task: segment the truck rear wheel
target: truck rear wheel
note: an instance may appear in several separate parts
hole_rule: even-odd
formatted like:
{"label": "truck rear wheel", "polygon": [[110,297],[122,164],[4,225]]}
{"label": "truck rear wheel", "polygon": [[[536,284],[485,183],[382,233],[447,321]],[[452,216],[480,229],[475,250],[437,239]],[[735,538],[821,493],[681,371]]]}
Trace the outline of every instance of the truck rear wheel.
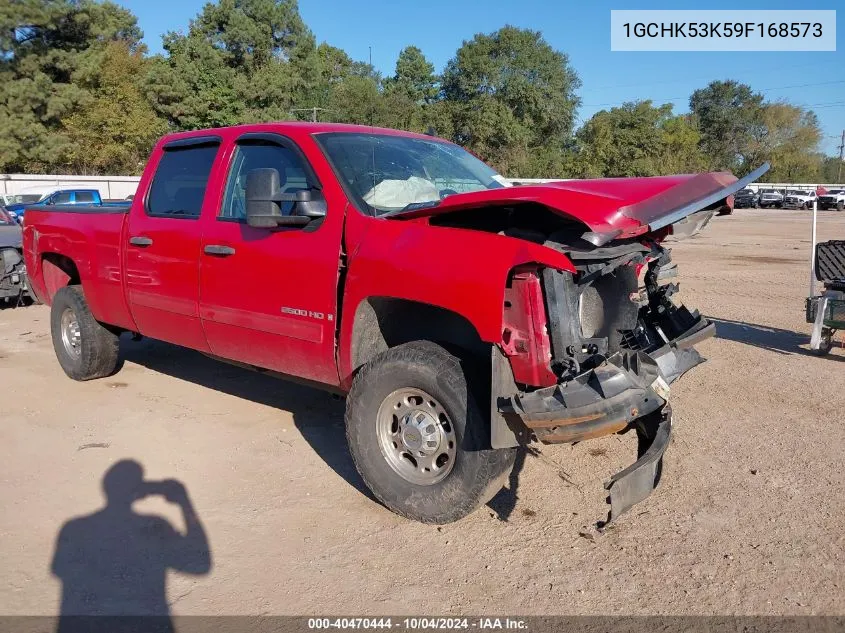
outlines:
{"label": "truck rear wheel", "polygon": [[414,341],[388,350],[363,367],[358,373],[347,398],[346,425],[349,448],[359,473],[378,500],[398,514],[420,522],[441,524],[455,521],[469,514],[492,498],[501,488],[514,463],[516,449],[491,449],[489,441],[489,428],[477,405],[460,360],[438,345],[428,341]]}
{"label": "truck rear wheel", "polygon": [[53,298],[51,309],[51,332],[54,349],[60,365],[67,375],[74,380],[83,381],[107,376],[114,373],[118,365],[119,340],[117,335],[100,324],[92,315],[79,286],[67,286],[58,290]]}

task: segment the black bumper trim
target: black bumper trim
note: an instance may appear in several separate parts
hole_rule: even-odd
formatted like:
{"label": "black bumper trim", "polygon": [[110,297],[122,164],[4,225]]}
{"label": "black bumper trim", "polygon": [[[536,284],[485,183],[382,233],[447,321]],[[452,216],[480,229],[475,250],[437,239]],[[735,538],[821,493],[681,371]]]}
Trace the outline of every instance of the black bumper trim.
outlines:
{"label": "black bumper trim", "polygon": [[637,430],[641,446],[647,443],[647,447],[636,462],[612,476],[610,480],[603,485],[609,492],[610,511],[608,518],[608,522],[616,519],[635,505],[648,497],[658,484],[662,469],[662,457],[670,442],[672,414],[668,403],[661,413],[661,418],[650,440],[648,430]]}

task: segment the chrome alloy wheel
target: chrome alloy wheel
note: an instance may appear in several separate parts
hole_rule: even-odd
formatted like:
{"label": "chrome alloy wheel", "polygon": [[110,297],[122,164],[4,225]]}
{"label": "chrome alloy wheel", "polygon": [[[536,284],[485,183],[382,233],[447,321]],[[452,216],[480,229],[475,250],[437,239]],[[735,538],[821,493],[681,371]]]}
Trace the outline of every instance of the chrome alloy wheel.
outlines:
{"label": "chrome alloy wheel", "polygon": [[386,460],[393,470],[407,481],[419,485],[432,485],[441,481],[451,472],[455,462],[457,451],[457,439],[453,425],[443,407],[431,396],[422,390],[414,388],[404,388],[393,392],[383,401],[377,413],[376,430],[381,451]]}
{"label": "chrome alloy wheel", "polygon": [[68,307],[63,312],[61,316],[61,339],[66,352],[73,358],[78,358],[81,354],[81,333],[78,320],[73,310]]}

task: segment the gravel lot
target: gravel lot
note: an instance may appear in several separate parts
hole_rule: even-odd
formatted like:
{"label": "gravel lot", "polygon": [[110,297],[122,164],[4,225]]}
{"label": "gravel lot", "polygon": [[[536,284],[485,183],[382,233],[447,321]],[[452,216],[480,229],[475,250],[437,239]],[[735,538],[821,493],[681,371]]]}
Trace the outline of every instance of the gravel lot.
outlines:
{"label": "gravel lot", "polygon": [[[184,484],[208,536],[211,566],[181,564],[193,573],[155,571],[165,555],[140,563],[156,569],[140,577],[139,597],[164,592],[174,614],[845,614],[845,479],[842,461],[845,448],[845,350],[838,348],[826,359],[810,355],[803,309],[808,283],[809,213],[742,210],[714,219],[703,235],[674,246],[675,259],[681,264],[681,298],[717,321],[718,337],[699,346],[709,361],[672,387],[676,423],[659,490],[611,528],[599,534],[594,523],[606,514],[602,481],[635,459],[635,438],[615,436],[571,446],[547,447],[525,457],[521,470],[488,506],[461,522],[440,528],[415,524],[395,516],[368,497],[345,449],[341,402],[325,394],[215,362],[196,353],[157,342],[122,340],[125,367],[112,378],[82,384],[66,379],[55,360],[49,336],[49,310],[42,306],[0,310],[0,380],[4,393],[0,431],[0,613],[56,615],[60,607],[61,583],[50,572],[59,530],[66,521],[102,509],[102,475],[120,459],[136,460],[149,480],[176,479]],[[103,513],[73,534],[103,566],[132,568],[136,555],[129,513]],[[165,516],[177,529],[185,529],[178,507],[157,496],[135,503],[135,512]],[[845,238],[845,214],[821,213],[820,238]],[[141,522],[137,530],[165,530],[166,524]],[[76,582],[97,582],[79,571]]]}

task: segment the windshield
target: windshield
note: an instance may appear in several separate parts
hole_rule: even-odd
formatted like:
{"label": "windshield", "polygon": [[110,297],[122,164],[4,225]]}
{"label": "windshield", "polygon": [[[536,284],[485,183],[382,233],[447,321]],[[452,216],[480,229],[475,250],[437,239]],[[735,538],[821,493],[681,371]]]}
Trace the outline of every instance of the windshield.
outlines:
{"label": "windshield", "polygon": [[750,195],[754,195],[754,191],[750,189],[746,188],[737,192],[737,195],[743,195],[741,196]]}
{"label": "windshield", "polygon": [[316,136],[347,189],[359,203],[377,215],[409,209],[436,205],[442,198],[453,194],[506,187],[506,181],[490,167],[462,148],[442,141],[368,133],[325,133]]}

